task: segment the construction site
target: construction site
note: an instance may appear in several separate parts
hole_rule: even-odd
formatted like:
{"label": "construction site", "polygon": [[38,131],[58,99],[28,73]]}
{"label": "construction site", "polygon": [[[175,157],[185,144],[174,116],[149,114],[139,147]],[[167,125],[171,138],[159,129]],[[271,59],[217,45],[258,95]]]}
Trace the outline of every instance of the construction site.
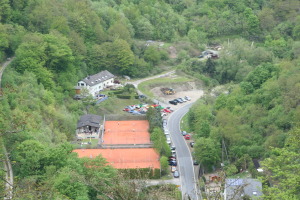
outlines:
{"label": "construction site", "polygon": [[172,88],[162,88],[160,89],[163,94],[166,95],[174,95],[175,94],[175,90]]}

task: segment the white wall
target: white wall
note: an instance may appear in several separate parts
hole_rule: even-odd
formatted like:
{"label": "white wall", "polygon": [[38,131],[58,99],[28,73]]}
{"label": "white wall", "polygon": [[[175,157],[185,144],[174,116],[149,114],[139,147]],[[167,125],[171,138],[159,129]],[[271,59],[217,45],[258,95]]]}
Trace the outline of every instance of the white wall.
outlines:
{"label": "white wall", "polygon": [[103,82],[99,82],[99,83],[95,85],[90,87],[89,85],[86,85],[86,83],[82,81],[79,81],[77,84],[77,86],[81,87],[86,88],[89,90],[89,94],[93,95],[93,96],[99,93],[99,91],[103,90],[105,88],[110,85],[113,85],[114,78],[112,78]]}

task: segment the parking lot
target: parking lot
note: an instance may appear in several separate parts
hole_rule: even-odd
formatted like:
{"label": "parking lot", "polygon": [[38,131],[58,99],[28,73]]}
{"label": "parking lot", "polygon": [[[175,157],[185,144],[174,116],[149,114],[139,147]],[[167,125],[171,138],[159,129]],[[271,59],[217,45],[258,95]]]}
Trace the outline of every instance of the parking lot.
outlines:
{"label": "parking lot", "polygon": [[[177,89],[176,93],[172,95],[165,95],[160,91],[160,87],[156,87],[151,90],[152,93],[156,96],[158,100],[168,105],[173,109],[176,109],[181,107],[187,104],[187,103],[191,103],[194,102],[202,96],[203,96],[204,92],[203,90],[198,90],[191,88],[193,87],[187,88],[182,88],[186,90],[182,91],[181,91]],[[186,102],[181,103],[177,103],[177,105],[173,105],[168,102],[170,101],[179,98],[183,98],[186,96],[190,97],[191,100]]]}

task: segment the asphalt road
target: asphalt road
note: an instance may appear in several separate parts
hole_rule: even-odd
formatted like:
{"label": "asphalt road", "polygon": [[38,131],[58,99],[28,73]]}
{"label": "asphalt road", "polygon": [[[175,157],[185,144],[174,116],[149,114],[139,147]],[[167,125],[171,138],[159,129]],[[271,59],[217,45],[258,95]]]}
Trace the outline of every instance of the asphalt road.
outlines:
{"label": "asphalt road", "polygon": [[[180,182],[182,194],[182,200],[202,200],[201,194],[198,189],[195,176],[193,163],[191,154],[185,140],[181,134],[180,127],[181,119],[189,110],[193,103],[185,103],[188,104],[180,108],[179,108],[171,114],[168,118],[167,126],[171,136],[172,142],[176,146],[177,161],[178,165],[177,168],[180,174]],[[171,71],[164,74],[159,75],[139,80],[132,82],[128,82],[135,86],[138,91],[138,84],[144,81],[149,80],[156,78],[167,76],[175,72],[176,71]],[[160,103],[163,107],[167,106],[166,104],[155,99],[152,100],[156,103]],[[142,94],[139,90],[138,93]]]}
{"label": "asphalt road", "polygon": [[183,136],[181,134],[180,127],[181,119],[189,110],[193,103],[190,103],[181,108],[177,110],[169,116],[167,126],[170,133],[172,141],[176,148],[177,161],[178,163],[177,169],[179,170],[181,183],[182,199],[185,200],[191,199],[192,200],[197,200],[202,199],[196,183],[195,175],[194,170],[191,154]]}

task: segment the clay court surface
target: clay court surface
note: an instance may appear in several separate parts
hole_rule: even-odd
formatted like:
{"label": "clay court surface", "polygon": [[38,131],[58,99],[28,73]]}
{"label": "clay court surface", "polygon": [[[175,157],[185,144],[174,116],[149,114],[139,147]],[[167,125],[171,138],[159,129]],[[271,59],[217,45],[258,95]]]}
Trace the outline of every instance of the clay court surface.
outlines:
{"label": "clay court surface", "polygon": [[85,157],[94,158],[99,155],[101,154],[107,161],[109,163],[115,168],[121,169],[134,168],[155,168],[159,169],[160,167],[159,156],[157,152],[152,148],[140,148],[136,149],[77,149],[72,152],[76,152],[80,158]]}
{"label": "clay court surface", "polygon": [[149,127],[149,124],[147,120],[139,120],[137,121],[106,121],[105,124],[105,130],[103,140],[103,144],[149,144],[150,142],[150,135],[148,131]]}

